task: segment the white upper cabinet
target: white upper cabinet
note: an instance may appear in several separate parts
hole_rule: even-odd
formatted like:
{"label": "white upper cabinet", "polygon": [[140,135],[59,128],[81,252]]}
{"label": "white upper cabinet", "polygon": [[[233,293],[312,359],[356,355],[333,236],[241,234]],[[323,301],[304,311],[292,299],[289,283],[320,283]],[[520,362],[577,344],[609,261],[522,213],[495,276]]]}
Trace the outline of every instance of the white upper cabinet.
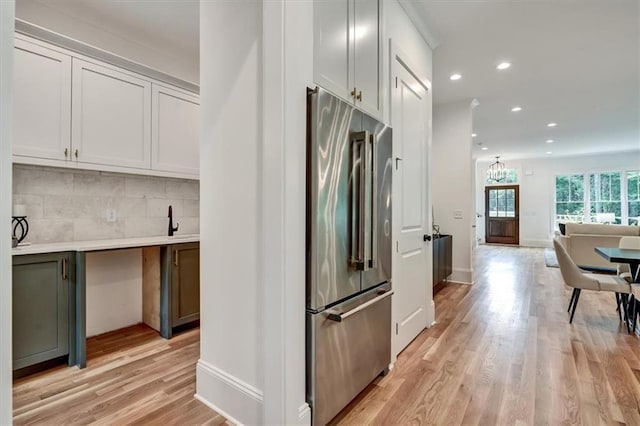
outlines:
{"label": "white upper cabinet", "polygon": [[197,176],[199,172],[199,136],[200,130],[199,99],[194,95],[153,83],[152,90],[153,94],[152,101],[153,108],[152,125],[152,169],[187,174]]}
{"label": "white upper cabinet", "polygon": [[71,56],[19,39],[15,39],[14,84],[14,126],[13,153],[17,156],[40,158],[66,161],[70,152],[71,126]]}
{"label": "white upper cabinet", "polygon": [[74,58],[73,63],[72,137],[73,159],[79,162],[135,168],[149,169],[151,162],[151,83],[124,72]]}
{"label": "white upper cabinet", "polygon": [[314,78],[316,83],[326,89],[353,102],[353,98],[350,94],[353,89],[353,59],[351,55],[353,40],[350,36],[350,29],[353,19],[353,0],[335,0],[331,1],[314,1]]}
{"label": "white upper cabinet", "polygon": [[18,163],[195,179],[199,176],[199,95],[110,63],[104,62],[72,50],[21,34],[16,34],[15,39],[13,162]]}
{"label": "white upper cabinet", "polygon": [[354,86],[357,90],[356,99],[356,105],[376,116],[381,116],[381,72],[380,17],[378,1],[366,0],[356,0],[354,6],[355,21],[354,26]]}
{"label": "white upper cabinet", "polygon": [[379,0],[327,0],[314,2],[314,79],[317,84],[350,102],[379,119],[382,115],[381,62],[381,25]]}

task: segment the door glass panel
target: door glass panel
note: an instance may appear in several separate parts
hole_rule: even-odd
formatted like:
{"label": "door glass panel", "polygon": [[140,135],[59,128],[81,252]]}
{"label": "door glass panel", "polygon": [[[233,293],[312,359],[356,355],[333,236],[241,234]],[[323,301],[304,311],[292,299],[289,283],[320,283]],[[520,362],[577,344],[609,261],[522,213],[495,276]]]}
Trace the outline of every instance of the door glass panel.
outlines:
{"label": "door glass panel", "polygon": [[515,189],[509,188],[511,189],[490,189],[488,198],[489,204],[489,217],[515,217],[516,214],[515,209]]}

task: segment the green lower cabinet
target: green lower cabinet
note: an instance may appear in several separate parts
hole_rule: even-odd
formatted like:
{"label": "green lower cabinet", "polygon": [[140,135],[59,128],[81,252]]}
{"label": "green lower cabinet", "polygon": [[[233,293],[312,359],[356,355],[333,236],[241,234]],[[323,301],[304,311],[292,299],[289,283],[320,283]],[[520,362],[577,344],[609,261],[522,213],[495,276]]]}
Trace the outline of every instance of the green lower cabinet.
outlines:
{"label": "green lower cabinet", "polygon": [[199,320],[200,304],[199,243],[184,243],[163,247],[162,252],[161,327],[161,335],[169,339],[172,335],[173,328]]}
{"label": "green lower cabinet", "polygon": [[172,268],[172,281],[171,285],[172,289],[171,293],[172,297],[172,326],[174,327],[195,321],[199,319],[200,304],[199,283],[200,285],[199,266],[199,243],[173,245],[174,260]]}
{"label": "green lower cabinet", "polygon": [[16,370],[69,354],[70,338],[70,316],[72,316],[70,298],[71,293],[70,288],[74,270],[72,262],[73,257],[68,253],[55,253],[51,254],[13,256],[12,316],[13,322],[13,369]]}

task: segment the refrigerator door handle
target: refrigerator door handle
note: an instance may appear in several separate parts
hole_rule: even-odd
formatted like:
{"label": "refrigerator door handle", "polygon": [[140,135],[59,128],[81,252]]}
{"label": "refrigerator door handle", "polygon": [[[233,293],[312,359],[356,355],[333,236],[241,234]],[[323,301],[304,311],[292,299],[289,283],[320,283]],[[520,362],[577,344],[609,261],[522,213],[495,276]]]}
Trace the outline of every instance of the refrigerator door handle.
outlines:
{"label": "refrigerator door handle", "polygon": [[362,239],[364,247],[363,260],[364,258],[364,271],[371,269],[372,265],[372,196],[373,192],[372,171],[372,140],[369,132],[365,131],[363,140],[364,160],[364,169],[362,174],[364,179],[363,192],[364,190],[363,205],[363,212],[364,220],[362,228]]}
{"label": "refrigerator door handle", "polygon": [[328,313],[328,319],[338,322],[342,322],[349,317],[384,299],[393,295],[395,291],[387,291],[376,297],[368,301],[345,313]]}
{"label": "refrigerator door handle", "polygon": [[370,147],[368,141],[368,132],[357,132],[352,134],[350,139],[351,159],[350,193],[351,203],[350,226],[350,245],[349,264],[356,270],[364,271],[369,269],[369,260],[371,255],[370,230],[370,200],[371,170],[369,165],[371,160]]}
{"label": "refrigerator door handle", "polygon": [[369,141],[371,152],[371,197],[370,210],[371,212],[370,216],[371,232],[369,240],[370,246],[370,253],[369,268],[377,268],[377,234],[378,212],[378,190],[377,179],[378,171],[376,154],[377,144],[377,138],[374,132],[370,136]]}

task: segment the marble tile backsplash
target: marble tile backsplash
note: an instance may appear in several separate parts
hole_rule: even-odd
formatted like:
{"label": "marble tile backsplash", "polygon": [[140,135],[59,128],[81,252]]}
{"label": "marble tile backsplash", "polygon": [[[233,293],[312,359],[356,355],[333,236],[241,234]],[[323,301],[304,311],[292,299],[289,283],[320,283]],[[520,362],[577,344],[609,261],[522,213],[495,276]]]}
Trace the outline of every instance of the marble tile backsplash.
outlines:
{"label": "marble tile backsplash", "polygon": [[[178,234],[199,233],[199,181],[112,173],[13,164],[13,205],[24,205],[29,225],[29,232],[25,242],[38,243],[153,236],[166,235],[168,226],[168,206],[172,204],[174,221],[179,223]],[[116,214],[116,222],[107,221],[107,209],[113,209]]]}

